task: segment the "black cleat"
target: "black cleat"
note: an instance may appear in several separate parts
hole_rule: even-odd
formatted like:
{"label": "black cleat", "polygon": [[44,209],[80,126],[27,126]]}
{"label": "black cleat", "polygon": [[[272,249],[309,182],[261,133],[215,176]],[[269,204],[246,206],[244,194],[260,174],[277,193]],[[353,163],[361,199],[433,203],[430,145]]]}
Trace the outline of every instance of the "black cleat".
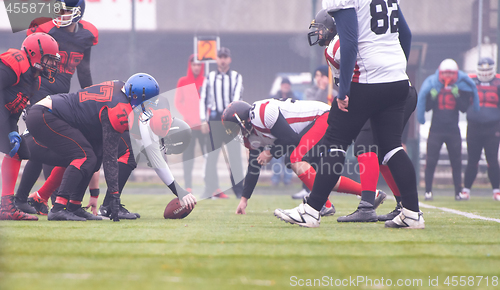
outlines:
{"label": "black cleat", "polygon": [[88,220],[84,218],[76,215],[74,213],[65,209],[55,212],[53,210],[49,211],[48,216],[48,220],[51,221],[84,221]]}
{"label": "black cleat", "polygon": [[394,210],[391,212],[387,214],[383,215],[379,215],[378,217],[378,221],[386,221],[394,219],[395,217],[401,213],[401,205],[398,203]]}
{"label": "black cleat", "polygon": [[375,209],[371,208],[359,208],[354,212],[346,216],[339,217],[337,220],[339,222],[377,222],[378,220]]}
{"label": "black cleat", "polygon": [[[136,219],[141,217],[138,213],[132,213],[127,210],[122,203],[121,205],[120,203],[120,210],[119,208],[118,218],[121,219]],[[99,209],[99,215],[102,216],[106,217],[110,217],[111,213],[111,209],[110,206],[101,205]]]}
{"label": "black cleat", "polygon": [[31,194],[30,195],[28,198],[28,204],[32,206],[36,211],[37,214],[42,215],[47,215],[49,211],[47,202],[42,199],[39,197],[38,196],[36,192]]}
{"label": "black cleat", "polygon": [[93,214],[88,212],[84,209],[81,207],[79,208],[73,212],[73,214],[79,217],[85,218],[87,220],[102,220],[102,217],[93,215]]}
{"label": "black cleat", "polygon": [[19,200],[15,199],[14,203],[17,209],[25,213],[30,214],[37,214],[37,210],[33,207],[30,205],[29,205],[27,201],[21,202],[23,201],[17,201]]}

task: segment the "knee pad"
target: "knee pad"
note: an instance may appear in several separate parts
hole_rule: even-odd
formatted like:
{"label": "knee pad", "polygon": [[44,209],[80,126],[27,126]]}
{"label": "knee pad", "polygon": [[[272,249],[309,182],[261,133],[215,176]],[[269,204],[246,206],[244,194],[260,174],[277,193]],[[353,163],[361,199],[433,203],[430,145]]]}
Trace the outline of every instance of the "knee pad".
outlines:
{"label": "knee pad", "polygon": [[383,160],[382,165],[387,165],[388,162],[398,151],[403,150],[404,150],[402,146],[395,148],[390,151],[386,154],[385,155]]}

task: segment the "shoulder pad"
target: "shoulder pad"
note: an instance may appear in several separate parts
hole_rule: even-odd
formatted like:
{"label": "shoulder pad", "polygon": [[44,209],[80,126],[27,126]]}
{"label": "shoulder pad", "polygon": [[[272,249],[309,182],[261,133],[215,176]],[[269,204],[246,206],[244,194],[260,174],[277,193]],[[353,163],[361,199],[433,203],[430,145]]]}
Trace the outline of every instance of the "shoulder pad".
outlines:
{"label": "shoulder pad", "polygon": [[8,51],[0,55],[0,59],[4,64],[10,68],[16,73],[17,79],[16,83],[14,85],[18,83],[21,75],[29,70],[30,66],[29,62],[26,56],[25,52],[17,49],[9,49]]}
{"label": "shoulder pad", "polygon": [[80,20],[79,23],[82,24],[82,27],[87,30],[91,32],[94,37],[93,41],[93,45],[97,45],[98,43],[98,31],[96,27],[92,24],[91,23],[84,20]]}

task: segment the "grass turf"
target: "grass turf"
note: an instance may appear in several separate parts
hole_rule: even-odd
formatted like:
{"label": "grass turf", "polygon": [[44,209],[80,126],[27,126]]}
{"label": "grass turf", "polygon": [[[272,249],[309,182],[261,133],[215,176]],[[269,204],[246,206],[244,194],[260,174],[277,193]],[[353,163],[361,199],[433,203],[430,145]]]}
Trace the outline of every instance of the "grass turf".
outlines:
{"label": "grass turf", "polygon": [[[275,218],[272,213],[276,207],[290,208],[299,204],[287,195],[256,195],[251,199],[245,217],[233,214],[239,201],[235,199],[201,201],[193,212],[185,220],[163,220],[162,215],[164,207],[171,198],[157,194],[142,194],[129,194],[122,197],[128,208],[141,213],[139,220],[114,223],[108,220],[92,222],[48,222],[44,216],[37,222],[0,221],[0,289],[232,289],[287,288],[299,282],[307,283],[307,279],[318,279],[315,284],[331,287],[340,282],[352,284],[353,279],[384,279],[386,286],[389,278],[394,286],[400,278],[403,283],[419,283],[417,287],[404,287],[416,289],[428,288],[430,279],[439,279],[437,289],[450,288],[444,284],[446,277],[457,276],[475,277],[474,284],[477,289],[499,289],[491,285],[493,276],[500,276],[500,223],[476,220],[434,209],[424,209],[426,230],[405,230],[385,229],[382,223],[358,224],[342,224],[336,222],[336,217],[353,212],[359,200],[351,196],[336,194],[332,199],[337,209],[336,215],[322,219],[320,228],[310,229],[289,225]],[[497,219],[500,203],[493,202],[490,195],[475,197],[469,202],[454,202],[452,196],[437,196],[431,205],[455,209]],[[379,215],[391,211],[396,203],[389,199],[378,210]],[[355,288],[375,288],[362,281]],[[479,278],[474,276],[484,276],[478,288]],[[485,287],[487,275],[489,287]],[[261,187],[260,192],[268,190]]]}

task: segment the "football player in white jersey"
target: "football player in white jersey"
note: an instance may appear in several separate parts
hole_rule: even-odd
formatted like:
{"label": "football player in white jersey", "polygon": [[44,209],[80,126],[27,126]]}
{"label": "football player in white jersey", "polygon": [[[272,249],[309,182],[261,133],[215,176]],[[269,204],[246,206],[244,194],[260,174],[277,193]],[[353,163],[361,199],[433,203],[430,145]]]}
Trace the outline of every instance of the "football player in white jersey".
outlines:
{"label": "football player in white jersey", "polygon": [[[323,7],[335,20],[340,41],[339,48],[342,57],[340,61],[339,94],[332,105],[328,120],[329,125],[320,144],[322,148],[328,148],[322,152],[321,161],[328,164],[333,168],[343,167],[347,147],[356,137],[367,120],[370,120],[379,149],[379,155],[388,166],[400,190],[403,207],[400,214],[392,220],[386,221],[385,226],[393,228],[425,228],[424,220],[419,208],[415,172],[411,161],[401,145],[401,135],[403,130],[404,110],[409,90],[409,84],[406,69],[407,58],[411,45],[411,33],[399,8],[398,1],[392,0],[323,0]],[[307,227],[318,227],[320,223],[319,212],[340,175],[336,170],[318,170],[314,187],[307,201],[294,209],[286,210],[276,209],[274,215],[287,222]],[[373,200],[373,192],[370,196],[362,196],[363,201]],[[369,208],[373,206],[369,201],[363,204]],[[359,72],[352,74],[356,64]]]}
{"label": "football player in white jersey", "polygon": [[[400,213],[401,209],[400,203],[401,199],[399,190],[387,165],[378,165],[379,160],[377,156],[378,148],[374,140],[370,121],[367,121],[361,130],[354,143],[354,153],[357,158],[360,165],[364,170],[360,172],[361,186],[364,193],[364,197],[360,203],[360,207],[353,213],[347,216],[339,217],[338,222],[371,222],[391,220]],[[331,69],[334,79],[338,81],[340,74],[339,68],[340,60],[339,39],[334,19],[323,9],[317,13],[309,28],[308,39],[311,46],[318,44],[325,47],[325,58]],[[366,207],[366,202],[373,203],[370,199],[371,195],[376,189],[379,174],[378,167],[386,182],[393,192],[397,203],[396,208],[388,214],[377,216],[375,210],[370,207]],[[404,123],[406,124],[417,104],[417,91],[411,86],[405,108]],[[359,66],[355,65],[354,71],[354,75],[359,75]]]}
{"label": "football player in white jersey", "polygon": [[[316,101],[294,101],[290,99],[282,101],[273,98],[255,102],[251,105],[242,101],[232,102],[223,112],[222,121],[227,133],[234,138],[241,130],[245,146],[250,150],[248,169],[244,183],[243,194],[235,214],[245,214],[248,200],[251,196],[259,177],[261,166],[269,162],[273,157],[278,158],[284,155],[286,162],[308,188],[312,189],[317,169],[321,166],[317,158],[320,151],[315,146],[323,136],[326,130],[330,106],[324,103]],[[361,195],[361,184],[342,176],[332,190],[340,192]],[[328,199],[320,211],[321,216],[326,216],[335,214],[335,209]],[[375,202],[376,206],[380,205],[387,195],[383,192],[378,190]]]}

